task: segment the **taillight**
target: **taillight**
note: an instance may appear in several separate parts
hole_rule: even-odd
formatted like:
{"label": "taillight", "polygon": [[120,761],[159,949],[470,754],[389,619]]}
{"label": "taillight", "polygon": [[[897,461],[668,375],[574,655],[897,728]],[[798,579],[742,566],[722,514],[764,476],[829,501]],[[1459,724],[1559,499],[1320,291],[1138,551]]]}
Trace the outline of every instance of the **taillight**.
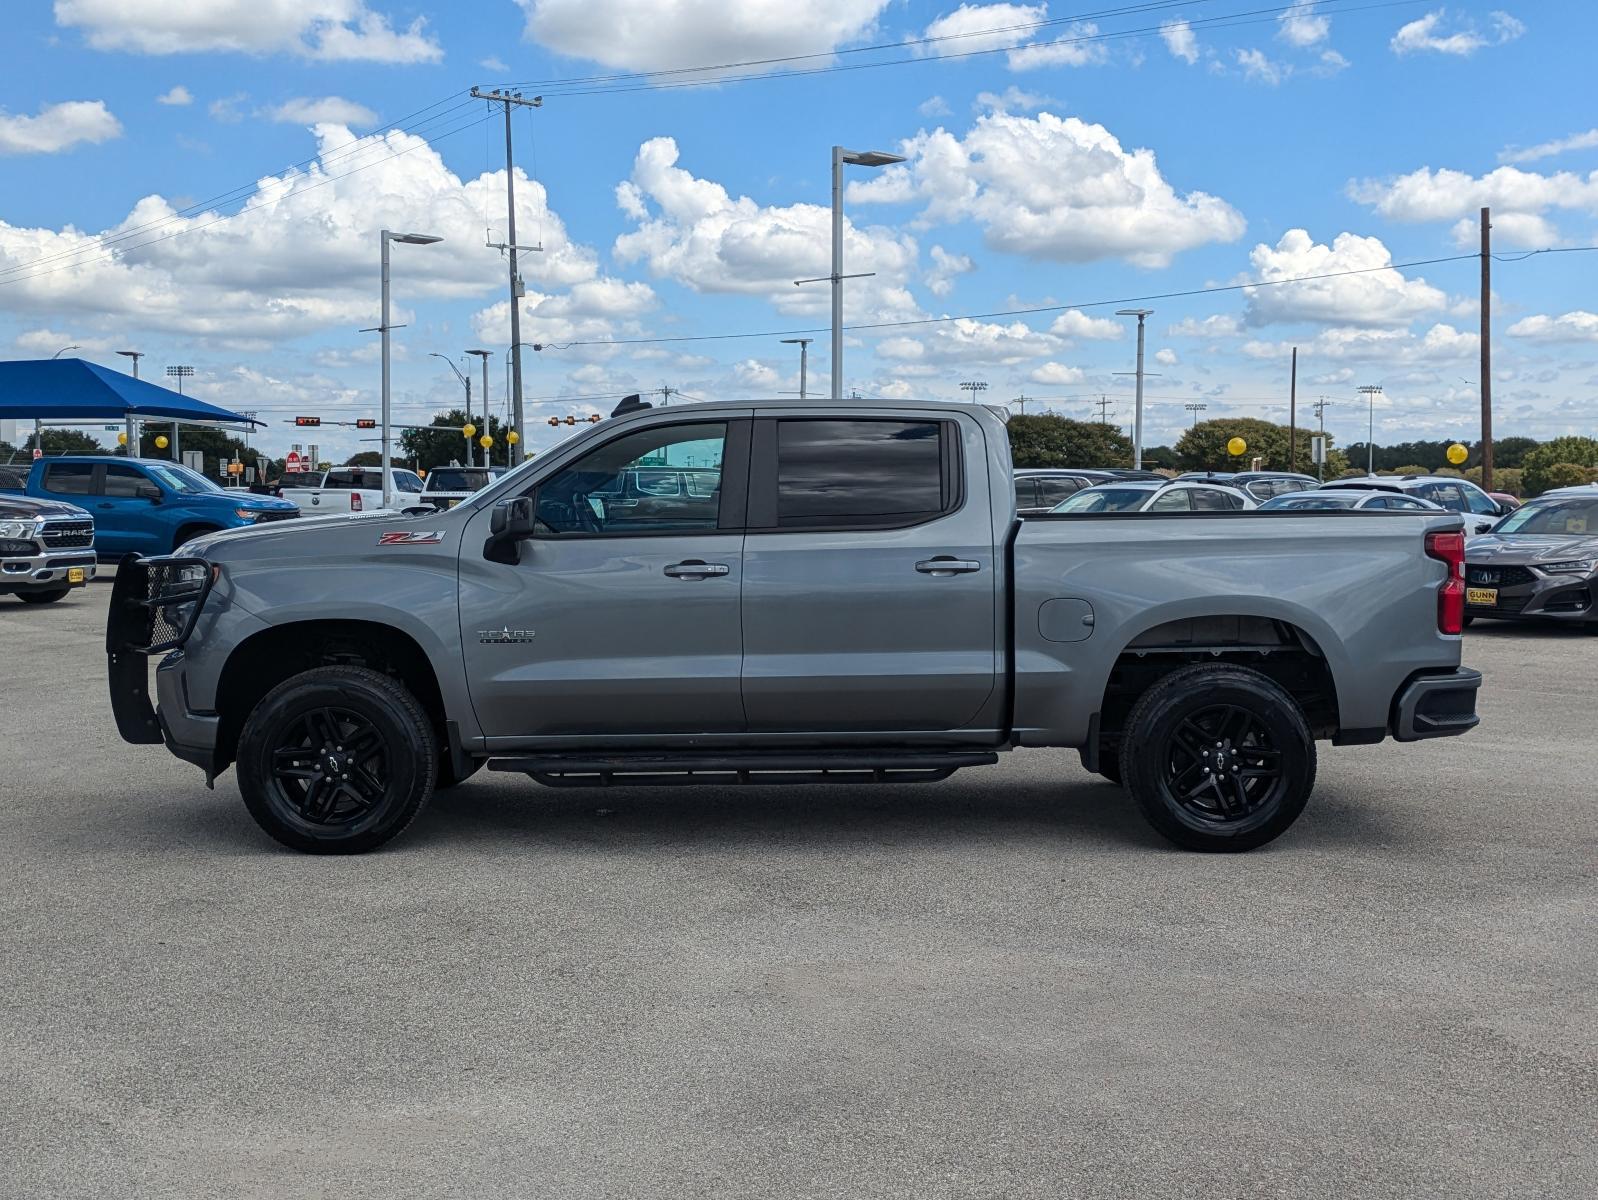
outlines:
{"label": "taillight", "polygon": [[1463,629],[1465,600],[1464,565],[1465,539],[1463,532],[1432,532],[1425,536],[1425,552],[1430,557],[1444,562],[1448,567],[1447,577],[1438,592],[1438,630],[1446,634],[1460,634]]}
{"label": "taillight", "polygon": [[358,512],[362,511],[362,499],[358,492],[350,492],[350,511],[354,512]]}

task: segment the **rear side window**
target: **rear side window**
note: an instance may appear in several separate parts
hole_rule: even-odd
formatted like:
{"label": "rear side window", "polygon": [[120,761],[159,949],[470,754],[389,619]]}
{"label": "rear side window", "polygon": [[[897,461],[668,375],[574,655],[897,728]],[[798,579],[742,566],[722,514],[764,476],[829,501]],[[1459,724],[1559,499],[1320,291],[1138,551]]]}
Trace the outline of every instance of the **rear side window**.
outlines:
{"label": "rear side window", "polygon": [[1157,497],[1149,506],[1148,511],[1155,512],[1190,511],[1191,507],[1192,494],[1189,489],[1177,488],[1165,492]]}
{"label": "rear side window", "polygon": [[1234,511],[1242,508],[1242,501],[1237,497],[1215,489],[1199,488],[1192,490],[1192,503],[1195,511]]}
{"label": "rear side window", "polygon": [[1052,477],[1036,480],[1040,506],[1052,507],[1070,496],[1080,489],[1080,482],[1064,477]]}
{"label": "rear side window", "polygon": [[47,465],[45,472],[43,486],[45,490],[56,494],[75,495],[85,495],[90,493],[94,465],[87,463],[61,463]]}
{"label": "rear side window", "polygon": [[1027,509],[1039,507],[1037,500],[1037,485],[1032,479],[1015,479],[1015,488],[1016,508],[1021,509]]}
{"label": "rear side window", "polygon": [[943,422],[870,419],[789,419],[776,422],[776,527],[888,527],[909,525],[935,517],[956,506],[955,477],[950,466],[953,448],[945,445],[947,427]]}
{"label": "rear side window", "polygon": [[1461,513],[1466,512],[1468,508],[1463,489],[1456,484],[1427,484],[1419,490],[1423,497],[1449,510]]}

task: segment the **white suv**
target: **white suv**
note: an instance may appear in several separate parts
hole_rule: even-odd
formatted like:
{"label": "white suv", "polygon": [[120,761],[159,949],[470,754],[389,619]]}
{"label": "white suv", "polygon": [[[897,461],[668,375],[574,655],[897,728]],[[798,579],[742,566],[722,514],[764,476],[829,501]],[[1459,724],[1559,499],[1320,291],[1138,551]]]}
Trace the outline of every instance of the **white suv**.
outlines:
{"label": "white suv", "polygon": [[1466,534],[1478,534],[1488,531],[1506,511],[1482,489],[1469,481],[1453,476],[1378,475],[1334,480],[1321,485],[1326,489],[1348,489],[1395,492],[1420,498],[1464,516]]}

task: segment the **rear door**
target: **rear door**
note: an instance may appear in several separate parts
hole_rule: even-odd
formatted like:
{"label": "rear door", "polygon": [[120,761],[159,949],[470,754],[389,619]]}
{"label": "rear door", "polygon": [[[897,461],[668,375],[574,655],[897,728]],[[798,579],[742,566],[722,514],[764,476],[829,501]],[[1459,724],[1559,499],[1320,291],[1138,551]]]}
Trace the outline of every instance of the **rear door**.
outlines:
{"label": "rear door", "polygon": [[995,546],[986,443],[981,429],[970,417],[796,415],[755,422],[749,492],[749,530],[744,543],[743,630],[743,701],[751,732],[911,732],[995,727],[992,703],[1001,666],[997,639]]}

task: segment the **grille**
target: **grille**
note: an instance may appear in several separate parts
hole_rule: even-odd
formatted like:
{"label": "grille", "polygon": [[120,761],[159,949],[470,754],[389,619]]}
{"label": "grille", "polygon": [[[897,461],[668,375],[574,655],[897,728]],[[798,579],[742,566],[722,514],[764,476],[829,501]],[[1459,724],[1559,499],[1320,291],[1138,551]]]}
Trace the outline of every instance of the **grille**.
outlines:
{"label": "grille", "polygon": [[1492,611],[1511,613],[1517,613],[1522,611],[1529,600],[1529,596],[1504,596],[1500,595],[1498,604]]}
{"label": "grille", "polygon": [[90,547],[93,543],[94,526],[91,520],[48,521],[43,527],[42,539],[47,549],[52,550]]}
{"label": "grille", "polygon": [[1513,586],[1534,582],[1537,577],[1528,568],[1521,566],[1483,566],[1467,564],[1467,582],[1472,585],[1483,586]]}
{"label": "grille", "polygon": [[300,514],[296,511],[263,511],[257,517],[255,523],[259,524],[298,518]]}

